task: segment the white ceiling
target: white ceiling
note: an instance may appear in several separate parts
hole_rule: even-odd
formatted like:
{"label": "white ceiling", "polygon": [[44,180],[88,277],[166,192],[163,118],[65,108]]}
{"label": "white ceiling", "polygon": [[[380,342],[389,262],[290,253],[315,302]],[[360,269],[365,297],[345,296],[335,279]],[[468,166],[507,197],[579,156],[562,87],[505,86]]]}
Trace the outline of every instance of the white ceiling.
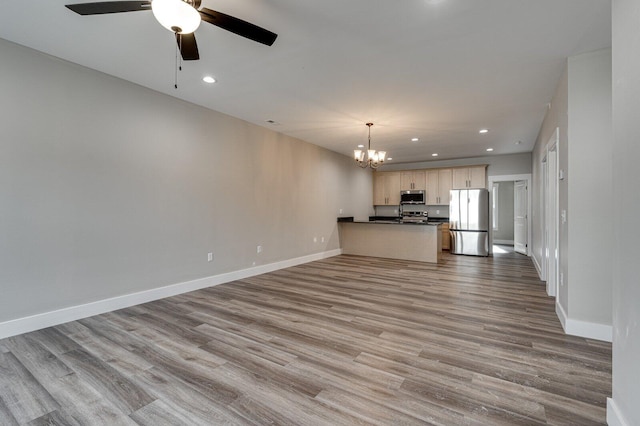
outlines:
{"label": "white ceiling", "polygon": [[[252,42],[203,22],[196,32],[201,61],[184,62],[177,91],[174,87],[175,41],[172,34],[157,23],[150,11],[94,16],[78,16],[63,6],[88,0],[2,0],[0,12],[0,37],[214,110],[220,111],[347,155],[368,136],[365,122],[372,121],[372,148],[387,150],[394,162],[433,160],[433,151],[442,159],[487,155],[486,148],[493,147],[495,155],[531,151],[547,106],[553,95],[568,56],[607,47],[611,44],[610,0],[202,0],[202,6],[241,18],[280,35],[272,47]],[[200,79],[208,73],[219,81],[209,86]],[[484,136],[477,132],[483,127],[491,130]]]}

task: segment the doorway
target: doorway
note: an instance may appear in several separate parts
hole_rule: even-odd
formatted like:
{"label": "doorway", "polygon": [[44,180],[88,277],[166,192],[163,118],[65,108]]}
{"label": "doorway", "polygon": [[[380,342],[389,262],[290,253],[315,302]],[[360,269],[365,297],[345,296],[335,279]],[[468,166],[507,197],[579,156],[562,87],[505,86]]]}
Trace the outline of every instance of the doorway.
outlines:
{"label": "doorway", "polygon": [[529,190],[531,179],[531,174],[511,175],[492,176],[488,178],[490,191],[491,221],[490,233],[491,245],[496,244],[512,247],[515,252],[530,256],[531,226],[531,195]]}
{"label": "doorway", "polygon": [[514,181],[514,250],[519,253],[528,255],[528,225],[527,221],[528,215],[528,186],[525,180]]}

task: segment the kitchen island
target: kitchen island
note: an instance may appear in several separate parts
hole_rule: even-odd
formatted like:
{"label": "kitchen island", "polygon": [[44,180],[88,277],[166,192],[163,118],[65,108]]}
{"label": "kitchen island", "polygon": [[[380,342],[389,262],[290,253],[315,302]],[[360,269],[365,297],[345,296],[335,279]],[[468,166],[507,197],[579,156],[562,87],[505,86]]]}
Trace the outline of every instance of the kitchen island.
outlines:
{"label": "kitchen island", "polygon": [[339,232],[341,249],[343,254],[368,256],[437,263],[442,260],[442,242],[441,223],[431,222],[405,222],[397,220],[375,220],[373,221],[339,221]]}

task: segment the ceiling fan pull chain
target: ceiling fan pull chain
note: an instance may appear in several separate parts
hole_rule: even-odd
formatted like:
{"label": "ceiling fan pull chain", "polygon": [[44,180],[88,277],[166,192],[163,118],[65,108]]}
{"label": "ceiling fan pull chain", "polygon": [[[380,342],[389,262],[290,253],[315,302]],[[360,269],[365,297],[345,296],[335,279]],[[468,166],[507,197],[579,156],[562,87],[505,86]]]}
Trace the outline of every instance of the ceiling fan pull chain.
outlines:
{"label": "ceiling fan pull chain", "polygon": [[178,43],[177,44],[175,61],[174,76],[174,88],[177,89],[178,87],[178,68],[180,67],[181,70],[181,64],[180,66],[178,65],[180,50],[181,52],[181,43],[182,39],[181,35],[177,32],[176,31],[175,35],[178,39]]}

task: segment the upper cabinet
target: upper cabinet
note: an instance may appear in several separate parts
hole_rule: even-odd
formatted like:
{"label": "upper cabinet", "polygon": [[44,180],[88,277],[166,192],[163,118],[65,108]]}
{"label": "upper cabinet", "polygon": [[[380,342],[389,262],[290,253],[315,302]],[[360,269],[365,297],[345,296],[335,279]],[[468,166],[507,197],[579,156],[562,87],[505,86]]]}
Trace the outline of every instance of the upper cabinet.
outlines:
{"label": "upper cabinet", "polygon": [[450,195],[449,193],[452,188],[452,169],[434,169],[430,170],[427,170],[427,198],[426,205],[449,205]]}
{"label": "upper cabinet", "polygon": [[373,202],[375,206],[388,205],[398,206],[400,202],[400,191],[407,190],[426,190],[426,205],[450,205],[450,189],[486,188],[486,165],[473,166],[411,170],[391,172],[384,172],[374,171],[373,176]]}
{"label": "upper cabinet", "polygon": [[413,171],[405,171],[401,172],[400,180],[401,178],[401,190],[427,190],[426,181],[426,170],[415,170]]}
{"label": "upper cabinet", "polygon": [[469,167],[453,168],[453,189],[482,188],[486,188],[486,166],[473,166]]}
{"label": "upper cabinet", "polygon": [[374,172],[374,186],[373,205],[398,205],[400,202],[401,172]]}

